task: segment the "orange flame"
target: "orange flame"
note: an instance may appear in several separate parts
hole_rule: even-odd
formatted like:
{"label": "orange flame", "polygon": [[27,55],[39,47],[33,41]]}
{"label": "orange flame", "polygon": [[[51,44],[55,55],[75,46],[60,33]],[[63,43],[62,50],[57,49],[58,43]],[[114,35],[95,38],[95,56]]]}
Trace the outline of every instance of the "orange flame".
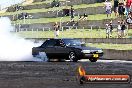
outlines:
{"label": "orange flame", "polygon": [[85,69],[81,67],[83,66],[79,66],[79,70],[78,68],[79,74],[81,76],[85,76],[86,74],[85,70],[83,70]]}

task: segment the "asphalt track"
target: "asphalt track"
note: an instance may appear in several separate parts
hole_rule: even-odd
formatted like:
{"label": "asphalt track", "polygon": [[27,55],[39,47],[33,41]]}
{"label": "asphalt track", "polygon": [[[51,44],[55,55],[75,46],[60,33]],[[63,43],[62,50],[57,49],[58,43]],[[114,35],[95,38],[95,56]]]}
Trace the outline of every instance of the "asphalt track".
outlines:
{"label": "asphalt track", "polygon": [[132,61],[121,61],[115,60],[117,61],[105,60],[100,60],[95,63],[92,63],[86,60],[82,60],[77,63],[66,61],[68,62],[13,62],[0,62],[0,88],[132,88],[132,83],[126,84],[86,84],[82,85],[78,84],[76,77],[78,72],[77,69],[79,65],[83,66],[86,71],[87,74],[129,74],[132,78]]}

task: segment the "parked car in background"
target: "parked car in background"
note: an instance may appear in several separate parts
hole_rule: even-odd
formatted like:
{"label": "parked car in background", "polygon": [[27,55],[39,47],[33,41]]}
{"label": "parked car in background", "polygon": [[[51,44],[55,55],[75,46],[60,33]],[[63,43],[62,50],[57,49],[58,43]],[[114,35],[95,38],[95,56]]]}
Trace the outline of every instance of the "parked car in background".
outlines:
{"label": "parked car in background", "polygon": [[85,46],[85,44],[81,44],[83,43],[79,40],[75,39],[49,39],[45,41],[41,46],[37,47],[33,47],[32,50],[32,54],[34,57],[38,55],[40,51],[41,52],[45,52],[49,60],[52,59],[56,59],[56,58],[60,60],[63,59],[69,60],[75,62],[76,62],[81,59],[88,59],[92,62],[96,62],[99,58],[103,56],[103,52],[102,49],[100,49],[98,48]]}

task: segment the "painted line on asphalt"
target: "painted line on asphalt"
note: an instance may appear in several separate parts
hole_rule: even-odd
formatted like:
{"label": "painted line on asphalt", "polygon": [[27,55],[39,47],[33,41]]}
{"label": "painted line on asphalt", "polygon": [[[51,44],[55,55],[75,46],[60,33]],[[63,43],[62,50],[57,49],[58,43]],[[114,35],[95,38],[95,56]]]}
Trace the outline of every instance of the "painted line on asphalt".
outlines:
{"label": "painted line on asphalt", "polygon": [[[132,63],[132,61],[119,60],[97,60],[97,62],[110,63]],[[90,60],[83,59],[78,61],[82,62],[86,62]]]}

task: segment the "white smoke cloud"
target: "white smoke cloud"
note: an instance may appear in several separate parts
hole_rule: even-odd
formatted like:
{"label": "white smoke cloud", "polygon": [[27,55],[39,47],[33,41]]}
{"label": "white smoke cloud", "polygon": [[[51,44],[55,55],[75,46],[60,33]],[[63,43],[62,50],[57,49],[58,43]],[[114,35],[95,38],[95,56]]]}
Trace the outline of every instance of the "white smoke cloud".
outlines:
{"label": "white smoke cloud", "polygon": [[12,5],[13,5],[24,2],[26,0],[0,0],[0,9],[3,9],[8,7]]}
{"label": "white smoke cloud", "polygon": [[12,25],[11,27],[11,23],[9,19],[10,18],[0,18],[0,61],[25,61],[32,60],[33,58],[31,53],[33,45],[34,46],[36,45],[33,42],[29,41],[26,40],[17,36],[14,36],[10,31],[14,30],[13,29]]}
{"label": "white smoke cloud", "polygon": [[[14,30],[12,24],[11,26],[11,22],[9,18],[7,18],[3,17],[5,18],[0,18],[0,61],[43,61],[37,58],[33,58],[32,55],[32,46],[33,48],[36,44],[33,43],[33,42],[25,40],[26,39],[16,36],[15,36],[9,31],[13,31]],[[25,1],[26,0],[0,0],[0,10],[15,4],[21,3]]]}

